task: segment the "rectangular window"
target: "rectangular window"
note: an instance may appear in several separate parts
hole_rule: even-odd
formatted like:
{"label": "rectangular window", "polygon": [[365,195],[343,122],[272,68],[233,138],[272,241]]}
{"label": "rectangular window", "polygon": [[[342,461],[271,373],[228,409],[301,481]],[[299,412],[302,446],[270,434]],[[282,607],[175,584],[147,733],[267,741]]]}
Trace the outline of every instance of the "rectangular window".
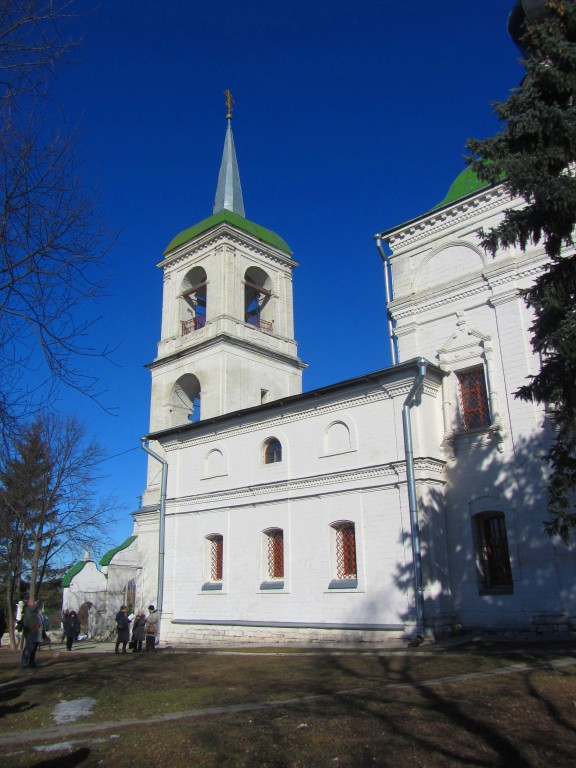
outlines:
{"label": "rectangular window", "polygon": [[336,574],[338,579],[356,579],[357,575],[355,533],[355,527],[353,523],[347,523],[339,526],[335,529],[336,537]]}
{"label": "rectangular window", "polygon": [[461,413],[464,429],[480,428],[490,425],[490,418],[486,385],[483,366],[479,366],[465,371],[460,371],[456,373],[459,385],[459,389]]}
{"label": "rectangular window", "polygon": [[280,529],[275,529],[267,532],[267,553],[268,577],[274,579],[282,579],[284,576],[284,552],[283,531]]}
{"label": "rectangular window", "polygon": [[223,537],[220,535],[216,535],[211,538],[210,545],[210,575],[211,581],[215,582],[222,581],[223,575]]}
{"label": "rectangular window", "polygon": [[505,518],[504,513],[484,513],[475,517],[477,548],[477,557],[481,586],[486,590],[511,590],[513,584],[508,545]]}

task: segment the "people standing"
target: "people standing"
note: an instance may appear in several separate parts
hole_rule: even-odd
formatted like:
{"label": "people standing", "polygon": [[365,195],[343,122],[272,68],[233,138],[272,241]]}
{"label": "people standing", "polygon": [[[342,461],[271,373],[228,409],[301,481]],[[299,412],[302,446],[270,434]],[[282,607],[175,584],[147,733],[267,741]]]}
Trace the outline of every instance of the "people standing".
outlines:
{"label": "people standing", "polygon": [[42,635],[43,623],[39,605],[31,598],[29,598],[25,609],[22,623],[23,627],[24,646],[21,658],[21,668],[33,668],[36,666],[35,661],[36,652],[42,640]]}
{"label": "people standing", "polygon": [[4,634],[6,630],[7,626],[4,609],[0,607],[0,647],[1,645],[1,641]]}
{"label": "people standing", "polygon": [[148,605],[149,614],[146,620],[146,646],[145,648],[146,652],[155,652],[156,636],[158,630],[159,620],[159,612],[155,609],[154,605]]}
{"label": "people standing", "polygon": [[134,620],[132,628],[132,634],[133,652],[141,652],[142,650],[146,629],[146,619],[144,611],[138,611]]}
{"label": "people standing", "polygon": [[62,635],[61,642],[64,643],[66,639],[66,629],[65,631],[66,620],[70,613],[69,609],[67,609],[63,612],[61,621]]}
{"label": "people standing", "polygon": [[130,620],[127,614],[127,606],[123,605],[116,615],[117,638],[115,648],[115,653],[119,653],[119,647],[122,643],[122,653],[126,653],[126,647],[130,638],[129,627],[130,629]]}
{"label": "people standing", "polygon": [[65,613],[63,624],[65,637],[66,637],[66,646],[68,651],[71,651],[74,640],[76,640],[80,629],[80,623],[76,612],[73,610]]}

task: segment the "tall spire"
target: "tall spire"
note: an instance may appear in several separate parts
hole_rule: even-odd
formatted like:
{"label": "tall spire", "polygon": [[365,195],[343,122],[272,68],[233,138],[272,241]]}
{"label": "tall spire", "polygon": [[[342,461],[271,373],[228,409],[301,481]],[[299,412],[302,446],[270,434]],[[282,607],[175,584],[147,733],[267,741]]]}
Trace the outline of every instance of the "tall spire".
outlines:
{"label": "tall spire", "polygon": [[233,99],[228,89],[224,92],[227,104],[227,128],[222,159],[213,210],[214,214],[226,209],[231,211],[245,218],[244,207],[239,172],[236,156],[231,124]]}

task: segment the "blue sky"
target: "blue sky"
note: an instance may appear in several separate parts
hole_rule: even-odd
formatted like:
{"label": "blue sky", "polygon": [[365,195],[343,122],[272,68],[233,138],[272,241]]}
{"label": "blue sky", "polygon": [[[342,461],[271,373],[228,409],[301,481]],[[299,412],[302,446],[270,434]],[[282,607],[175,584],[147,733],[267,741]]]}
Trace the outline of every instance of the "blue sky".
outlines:
{"label": "blue sky", "polygon": [[490,102],[504,99],[523,77],[518,53],[507,34],[506,21],[513,0],[445,0],[440,4],[415,0],[241,0],[163,0],[101,0],[95,11],[92,0],[80,0],[81,16],[68,25],[71,34],[84,38],[80,46],[58,70],[52,96],[62,105],[70,125],[79,125],[85,184],[100,195],[107,224],[121,233],[107,258],[113,269],[107,297],[84,311],[99,318],[92,343],[118,345],[113,364],[86,360],[87,369],[102,380],[102,402],[114,416],[79,395],[63,391],[58,406],[82,417],[109,453],[101,493],[114,492],[124,508],[110,534],[111,546],[132,533],[131,516],[145,483],[145,458],[138,439],[148,430],[150,379],[144,365],[154,359],[160,332],[162,274],[156,267],[167,244],[179,232],[211,214],[226,127],[223,91],[229,87],[235,99],[233,126],[247,218],[277,232],[289,243],[300,265],[294,273],[295,325],[300,357],[310,365],[303,377],[305,391],[389,365],[382,270],[372,235],[426,211],[442,200],[455,176],[464,168],[465,139],[492,135],[498,127]]}

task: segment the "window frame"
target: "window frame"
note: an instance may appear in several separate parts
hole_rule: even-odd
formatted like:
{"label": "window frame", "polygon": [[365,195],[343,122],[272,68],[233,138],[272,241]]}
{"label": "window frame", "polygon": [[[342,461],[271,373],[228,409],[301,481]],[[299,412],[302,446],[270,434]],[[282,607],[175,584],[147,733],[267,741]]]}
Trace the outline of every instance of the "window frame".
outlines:
{"label": "window frame", "polygon": [[[488,429],[492,423],[490,408],[489,394],[484,366],[481,362],[477,365],[455,371],[459,408],[459,426],[462,431],[468,432],[472,430],[479,430]],[[475,377],[476,381],[471,380]]]}
{"label": "window frame", "polygon": [[[262,463],[267,466],[281,463],[283,459],[283,450],[281,441],[275,437],[270,437],[265,440],[262,447]],[[270,456],[274,456],[273,460],[268,460]]]}
{"label": "window frame", "polygon": [[286,564],[285,559],[285,538],[283,529],[279,527],[271,527],[266,529],[262,533],[263,537],[262,544],[262,580],[260,588],[265,590],[270,589],[283,589],[285,585]]}
{"label": "window frame", "polygon": [[222,534],[216,533],[212,533],[205,536],[204,568],[205,580],[201,590],[207,591],[212,590],[222,590],[224,578],[224,538]]}
{"label": "window frame", "polygon": [[339,520],[330,524],[331,534],[331,577],[329,589],[351,589],[356,590],[358,586],[358,542],[355,522],[350,520]]}
{"label": "window frame", "polygon": [[514,590],[513,576],[505,513],[493,509],[475,514],[472,519],[474,539],[476,568],[480,594],[512,594]]}

